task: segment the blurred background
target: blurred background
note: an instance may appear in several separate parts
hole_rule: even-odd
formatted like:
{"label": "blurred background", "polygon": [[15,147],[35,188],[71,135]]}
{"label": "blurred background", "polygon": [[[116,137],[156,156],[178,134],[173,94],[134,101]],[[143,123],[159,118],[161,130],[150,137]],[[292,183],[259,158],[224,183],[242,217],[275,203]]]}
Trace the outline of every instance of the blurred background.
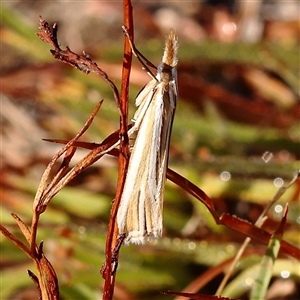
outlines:
{"label": "blurred background", "polygon": [[[290,181],[299,168],[300,150],[299,46],[300,32],[299,24],[300,8],[298,1],[214,1],[133,1],[135,45],[155,66],[159,63],[163,52],[164,40],[169,28],[176,28],[180,43],[178,71],[179,97],[171,141],[169,167],[195,184],[212,198],[219,213],[227,212],[254,223],[265,206],[274,196],[279,188]],[[100,142],[119,127],[119,116],[110,88],[96,74],[87,75],[55,60],[49,52],[50,48],[37,37],[40,15],[52,25],[55,21],[59,25],[58,37],[62,48],[69,46],[71,50],[80,54],[84,51],[89,54],[116,84],[120,86],[124,36],[121,27],[123,23],[122,1],[20,1],[2,1],[1,11],[1,223],[15,235],[22,236],[9,213],[13,212],[30,225],[33,199],[44,169],[60,146],[43,141],[43,138],[70,139],[79,131],[98,102],[104,98],[104,103],[90,128],[82,139],[89,142]],[[167,181],[165,192],[163,238],[143,246],[130,246],[121,248],[115,295],[115,299],[174,299],[159,292],[165,290],[179,291],[192,283],[197,292],[198,279],[203,272],[233,256],[245,237],[215,223],[204,205],[173,184]],[[61,290],[61,299],[100,299],[103,281],[98,272],[104,260],[105,239],[111,204],[115,194],[117,177],[117,159],[106,156],[75,179],[55,197],[41,219],[38,240],[44,240],[44,251],[57,272]],[[1,236],[1,299],[36,299],[35,288],[26,273],[27,269],[35,270],[29,259],[9,241]],[[269,212],[264,228],[273,233],[280,219],[285,203],[289,203],[289,216],[284,239],[299,247],[300,243],[299,225],[300,221],[299,196],[300,184],[298,180]],[[274,266],[274,274],[266,299],[300,299],[299,269],[291,269],[289,259],[282,254],[279,264]],[[244,258],[231,281],[241,286],[240,290],[228,288],[224,296],[246,299],[250,291],[241,272],[260,262],[261,256],[256,253]],[[130,105],[130,118],[134,113],[134,99],[138,92],[150,79],[135,58],[131,76]],[[214,294],[222,278],[222,272],[198,292]],[[264,252],[265,246],[252,241],[249,248]],[[73,165],[88,152],[78,149]],[[289,276],[281,276],[283,268],[289,270]]]}

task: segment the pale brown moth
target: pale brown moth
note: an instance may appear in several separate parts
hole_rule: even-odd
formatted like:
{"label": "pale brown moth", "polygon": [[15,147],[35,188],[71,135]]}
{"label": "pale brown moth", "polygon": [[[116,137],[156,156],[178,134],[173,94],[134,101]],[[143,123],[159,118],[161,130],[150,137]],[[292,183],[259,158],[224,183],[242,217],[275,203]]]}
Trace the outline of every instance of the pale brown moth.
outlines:
{"label": "pale brown moth", "polygon": [[138,95],[135,102],[136,106],[138,107],[133,119],[134,125],[130,132],[137,131],[136,139],[131,153],[128,170],[117,216],[117,222],[120,234],[125,234],[124,244],[128,244],[132,243],[141,244],[150,238],[162,236],[163,220],[163,206],[164,188],[166,177],[166,173],[168,162],[169,148],[172,125],[176,106],[178,90],[177,85],[177,59],[178,39],[174,30],[171,29],[166,39],[164,52],[162,60],[157,69],[157,74],[141,91]]}

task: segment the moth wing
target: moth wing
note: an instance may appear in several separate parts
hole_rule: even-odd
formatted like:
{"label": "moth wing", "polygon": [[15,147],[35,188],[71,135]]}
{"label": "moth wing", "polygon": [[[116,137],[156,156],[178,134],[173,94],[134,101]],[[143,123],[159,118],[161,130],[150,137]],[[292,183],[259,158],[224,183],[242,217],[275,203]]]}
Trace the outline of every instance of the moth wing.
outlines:
{"label": "moth wing", "polygon": [[151,85],[150,93],[148,95],[141,93],[139,95],[143,101],[140,107],[141,109],[138,114],[136,112],[137,117],[136,121],[138,132],[136,138],[135,145],[133,148],[130,159],[128,171],[118,212],[117,219],[120,234],[121,233],[132,233],[133,236],[145,236],[145,219],[138,217],[145,215],[146,206],[145,201],[151,197],[143,184],[151,167],[149,164],[150,147],[138,147],[141,145],[146,145],[153,128],[154,124],[149,126],[148,124],[151,124],[154,117],[154,110],[152,107],[156,103],[153,101],[156,91]]}
{"label": "moth wing", "polygon": [[155,89],[157,85],[157,80],[153,79],[141,90],[137,97],[135,101],[135,104],[138,108],[135,113],[133,119],[135,123],[137,128],[139,128],[139,126],[142,121],[145,114],[148,109],[151,102],[153,98],[154,92],[155,94]]}
{"label": "moth wing", "polygon": [[[164,83],[159,83],[152,89],[149,98],[144,99],[143,105],[147,106],[140,123],[139,129],[134,147],[130,158],[129,167],[117,218],[120,233],[128,233],[125,243],[143,243],[146,237],[152,236],[156,237],[161,236],[162,230],[162,211],[164,186],[166,175],[168,156],[169,143],[173,118],[176,104],[176,90],[169,86],[172,90]],[[141,147],[141,145],[151,145],[151,147]],[[152,143],[147,142],[150,138]],[[139,120],[141,115],[137,115]]]}
{"label": "moth wing", "polygon": [[173,122],[176,107],[177,99],[177,95],[176,82],[172,81],[163,87],[163,104],[161,116],[162,116],[162,124],[161,129],[159,133],[160,140],[155,142],[159,142],[159,147],[157,151],[156,161],[151,162],[153,163],[155,162],[157,166],[156,171],[156,193],[155,198],[156,200],[153,213],[156,217],[157,221],[156,223],[162,230],[162,217],[163,207],[164,189],[165,185],[169,154],[169,150],[170,140]]}

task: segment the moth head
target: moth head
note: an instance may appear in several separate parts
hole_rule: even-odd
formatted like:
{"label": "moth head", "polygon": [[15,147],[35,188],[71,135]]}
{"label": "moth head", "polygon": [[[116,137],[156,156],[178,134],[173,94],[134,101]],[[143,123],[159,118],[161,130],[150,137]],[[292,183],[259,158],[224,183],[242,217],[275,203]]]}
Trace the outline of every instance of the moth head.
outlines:
{"label": "moth head", "polygon": [[170,66],[162,62],[158,65],[157,72],[157,78],[160,82],[164,82],[168,83],[169,82],[174,78],[173,75],[173,68]]}

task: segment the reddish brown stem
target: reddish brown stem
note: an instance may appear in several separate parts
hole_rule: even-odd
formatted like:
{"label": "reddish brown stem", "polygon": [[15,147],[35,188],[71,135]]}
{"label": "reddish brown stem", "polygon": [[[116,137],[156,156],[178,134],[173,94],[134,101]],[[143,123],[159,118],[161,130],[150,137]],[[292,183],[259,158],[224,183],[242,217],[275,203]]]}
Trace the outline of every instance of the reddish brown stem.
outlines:
{"label": "reddish brown stem", "polygon": [[[128,129],[127,123],[128,117],[128,104],[129,86],[130,70],[131,72],[132,55],[131,48],[127,38],[125,38],[122,74],[122,80],[120,104],[119,108],[121,113],[120,116],[120,130],[119,134],[120,140],[120,144],[118,181],[116,195],[111,212],[106,243],[106,258],[104,270],[105,282],[104,286],[103,299],[108,300],[112,299],[114,290],[116,271],[112,264],[117,265],[118,253],[120,247],[118,237],[118,230],[116,222],[116,216],[122,193],[128,165],[129,158],[128,139],[127,133]],[[132,6],[130,0],[123,0],[124,24],[128,30],[129,34],[133,39],[133,29]]]}

